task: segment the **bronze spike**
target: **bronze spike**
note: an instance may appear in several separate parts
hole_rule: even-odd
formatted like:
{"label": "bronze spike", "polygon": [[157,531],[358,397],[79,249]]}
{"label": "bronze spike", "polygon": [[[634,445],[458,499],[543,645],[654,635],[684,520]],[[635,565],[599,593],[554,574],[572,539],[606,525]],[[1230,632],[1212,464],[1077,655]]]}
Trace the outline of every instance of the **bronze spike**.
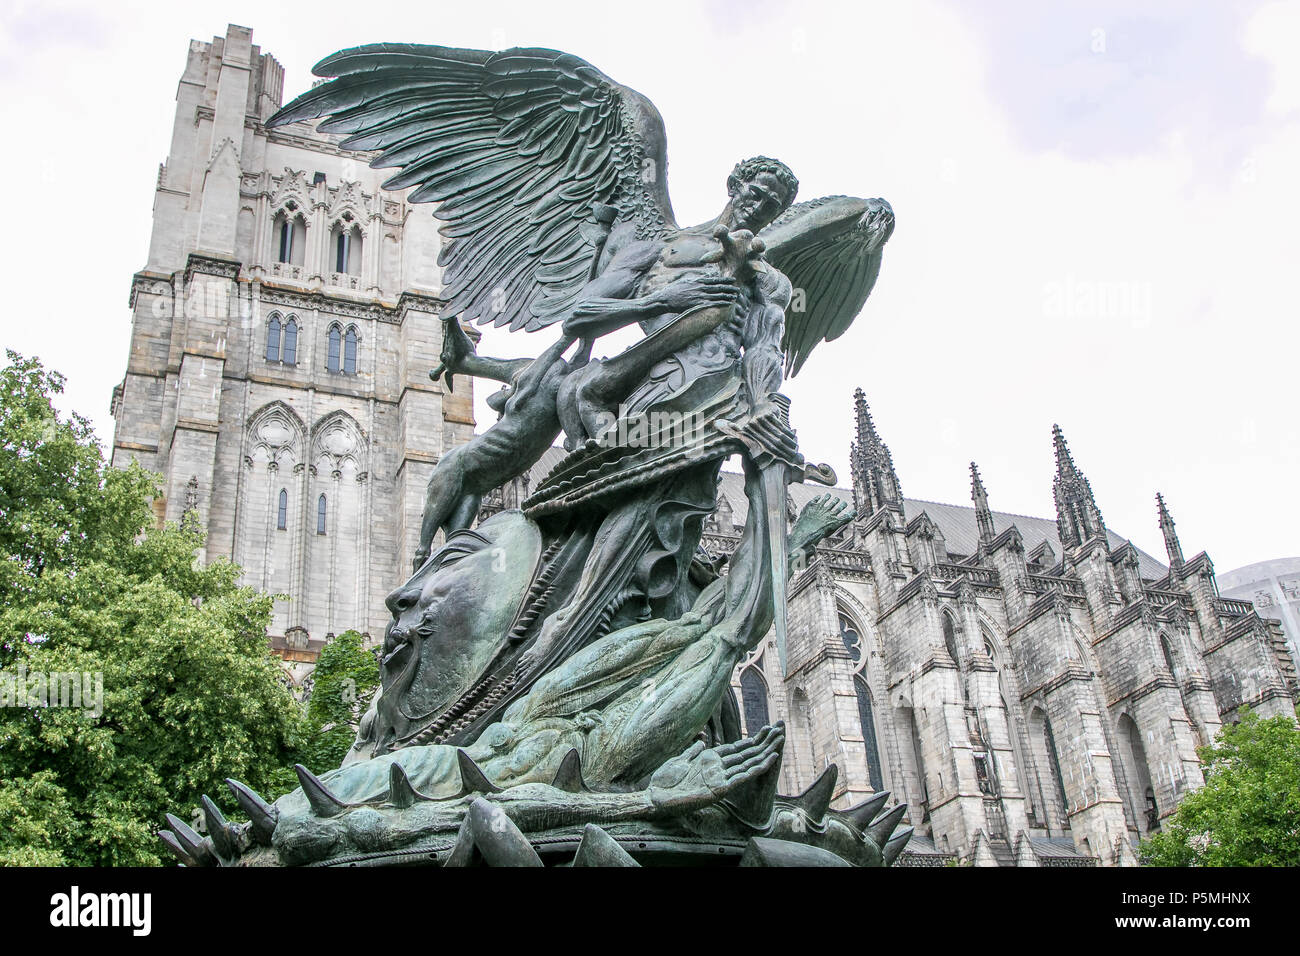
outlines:
{"label": "bronze spike", "polygon": [[885,845],[882,852],[884,864],[888,866],[893,864],[905,847],[913,832],[913,827],[909,826],[900,830],[891,837]]}
{"label": "bronze spike", "polygon": [[201,802],[204,812],[208,833],[217,852],[222,858],[231,859],[239,855],[233,830],[213,801],[206,794],[201,796]]}
{"label": "bronze spike", "polygon": [[195,859],[184,849],[173,832],[169,830],[160,830],[157,835],[160,839],[182,865],[191,867],[199,865]]}
{"label": "bronze spike", "polygon": [[872,821],[886,802],[891,794],[887,791],[881,791],[872,795],[862,802],[855,806],[843,811],[843,816],[861,831],[866,832]]}
{"label": "bronze spike", "polygon": [[585,784],[582,777],[580,753],[574,748],[569,750],[563,759],[552,784],[555,788],[569,792],[579,792],[585,789]]}
{"label": "bronze spike", "polygon": [[424,799],[413,786],[401,765],[394,761],[390,766],[390,785],[388,802],[398,808],[406,808],[412,806],[416,801]]}
{"label": "bronze spike", "polygon": [[473,793],[494,793],[501,792],[501,788],[491,783],[481,768],[469,756],[466,751],[457,749],[457,758],[462,780],[461,796]]}
{"label": "bronze spike", "polygon": [[175,837],[182,847],[198,866],[206,865],[212,862],[211,852],[204,844],[204,840],[184,822],[168,812],[165,819]]}
{"label": "bronze spike", "polygon": [[884,846],[888,838],[904,815],[907,808],[906,804],[900,803],[884,814],[872,824],[867,834],[878,846]]}
{"label": "bronze spike", "polygon": [[301,764],[295,764],[294,768],[300,781],[301,788],[313,811],[318,817],[333,817],[346,809],[346,805],[331,793],[325,785]]}
{"label": "bronze spike", "polygon": [[269,805],[255,791],[238,781],[228,778],[226,783],[241,808],[250,818],[252,836],[257,843],[264,846],[270,846],[279,813],[274,806]]}
{"label": "bronze spike", "polygon": [[812,820],[817,821],[823,819],[833,797],[838,774],[838,765],[830,764],[810,787],[791,801]]}

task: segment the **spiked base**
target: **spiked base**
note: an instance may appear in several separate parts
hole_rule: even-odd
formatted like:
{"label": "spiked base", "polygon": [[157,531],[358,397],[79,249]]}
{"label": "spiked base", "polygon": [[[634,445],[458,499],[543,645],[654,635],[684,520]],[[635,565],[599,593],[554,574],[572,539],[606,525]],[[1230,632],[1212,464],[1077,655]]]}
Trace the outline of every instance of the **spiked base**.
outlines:
{"label": "spiked base", "polygon": [[[182,820],[168,813],[159,839],[186,866],[636,866],[647,865],[734,866],[890,866],[911,836],[911,827],[900,828],[907,806],[887,807],[888,793],[877,793],[845,811],[831,809],[839,770],[833,765],[797,797],[776,794],[785,729],[779,722],[750,738],[710,750],[721,774],[732,774],[725,796],[705,790],[656,789],[640,795],[591,792],[586,786],[577,749],[566,755],[549,787],[533,784],[506,791],[495,785],[465,751],[456,751],[461,787],[457,796],[441,799],[419,792],[398,762],[390,764],[388,793],[363,803],[346,802],[303,766],[296,767],[308,816],[290,807],[287,817],[246,786],[232,780],[227,784],[249,823],[230,823],[211,799],[202,798],[207,835],[201,836]],[[634,809],[618,817],[613,808]]]}

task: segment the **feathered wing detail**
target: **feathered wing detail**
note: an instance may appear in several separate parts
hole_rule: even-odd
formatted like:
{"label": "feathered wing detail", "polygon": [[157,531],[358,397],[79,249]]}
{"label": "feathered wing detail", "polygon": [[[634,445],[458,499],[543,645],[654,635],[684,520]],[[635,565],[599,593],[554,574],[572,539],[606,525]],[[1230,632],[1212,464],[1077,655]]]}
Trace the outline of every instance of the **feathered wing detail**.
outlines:
{"label": "feathered wing detail", "polygon": [[423,45],[375,44],[338,52],[317,64],[314,74],[335,78],[302,95],[269,119],[269,127],[328,116],[319,131],[346,135],[343,148],[378,152],[370,166],[401,169],[382,185],[389,190],[411,187],[410,202],[439,202],[435,215],[441,221],[444,315],[535,330],[562,318],[588,277],[594,247],[584,234],[595,203],[616,206],[620,220],[635,221],[640,236],[649,237],[675,226],[666,186],[664,123],[650,100],[616,83],[582,59],[554,50],[517,48],[498,53]]}
{"label": "feathered wing detail", "polygon": [[783,344],[787,377],[797,374],[815,347],[823,341],[832,341],[844,333],[854,321],[872,290],[880,270],[883,248],[894,228],[893,210],[885,200],[832,196],[796,204],[760,233],[767,245],[767,259],[789,278],[795,291],[787,316]]}

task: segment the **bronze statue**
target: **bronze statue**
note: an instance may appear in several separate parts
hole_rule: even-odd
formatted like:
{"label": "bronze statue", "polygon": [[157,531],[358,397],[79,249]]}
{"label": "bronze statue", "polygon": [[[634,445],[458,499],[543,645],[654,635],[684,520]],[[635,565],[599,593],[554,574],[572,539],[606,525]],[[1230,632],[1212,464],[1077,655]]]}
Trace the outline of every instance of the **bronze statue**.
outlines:
{"label": "bronze statue", "polygon": [[[345,765],[318,778],[299,767],[302,788],[271,805],[232,782],[249,824],[231,825],[207,802],[211,838],[200,839],[172,817],[163,838],[187,863],[397,861],[423,852],[446,862],[537,862],[542,847],[564,846],[567,862],[626,863],[641,854],[678,853],[705,837],[730,861],[889,863],[911,831],[894,832],[902,807],[880,814],[886,794],[842,814],[829,810],[833,774],[797,798],[777,798],[774,784],[785,732],[779,725],[742,734],[729,680],[735,665],[772,629],[784,660],[786,564],[851,519],[851,512],[822,495],[788,528],[785,491],[790,481],[835,481],[830,468],[808,464],[798,450],[780,383],[800,370],[817,344],[845,332],[873,288],[894,217],[885,201],[831,197],[795,204],[798,182],[786,165],[761,155],[736,164],[719,217],[692,227],[677,226],[667,194],[664,125],[650,101],[572,55],[534,48],[492,52],[382,43],[336,53],[315,68],[330,79],[270,118],[269,126],[324,117],[320,130],[347,134],[343,148],[376,151],[372,166],[400,167],[385,188],[411,188],[410,200],[435,202],[443,238],[443,362],[431,377],[478,376],[504,383],[490,401],[500,421],[442,459],[430,480],[414,574],[388,598],[393,617],[381,652],[382,686]],[[744,464],[750,518],[725,576],[698,554],[702,520],[713,509],[719,468],[734,453]],[[534,360],[478,357],[461,321],[534,331],[560,323],[561,338]],[[483,494],[532,467],[563,431],[567,454],[521,506],[473,526]],[[616,356],[592,358],[598,338],[635,322],[645,335]]]}

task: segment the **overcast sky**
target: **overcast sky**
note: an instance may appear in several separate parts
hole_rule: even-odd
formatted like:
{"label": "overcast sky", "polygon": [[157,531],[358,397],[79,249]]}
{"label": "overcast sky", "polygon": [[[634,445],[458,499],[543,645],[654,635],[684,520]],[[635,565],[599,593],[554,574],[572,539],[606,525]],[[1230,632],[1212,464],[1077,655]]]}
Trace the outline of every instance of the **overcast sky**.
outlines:
{"label": "overcast sky", "polygon": [[[124,372],[130,331],[129,279],[146,261],[156,169],[165,158],[188,41],[225,33],[228,20],[254,28],[254,41],[286,66],[286,98],[309,87],[311,64],[336,49],[368,42],[405,41],[472,47],[551,46],[576,54],[653,99],[667,122],[672,199],[682,225],[716,216],[733,162],[758,152],[784,159],[801,179],[801,199],[836,193],[888,198],[898,218],[876,289],[861,316],[842,340],[821,347],[787,389],[805,455],[832,463],[847,483],[853,388],[864,388],[909,497],[968,503],[968,461],[978,461],[995,510],[1051,516],[1052,422],[1060,422],[1110,528],[1163,558],[1153,494],[1164,491],[1188,555],[1206,549],[1220,570],[1300,552],[1300,518],[1293,498],[1300,457],[1295,391],[1300,362],[1295,278],[1300,257],[1300,12],[1295,4],[1138,2],[843,4],[748,2],[547,5],[539,2],[75,3],[9,1],[0,15],[4,184],[5,346],[40,358],[69,377],[63,408],[85,413],[110,442],[109,394]],[[487,354],[536,354],[544,340],[490,331],[479,348]],[[492,421],[480,402],[480,428]]]}

